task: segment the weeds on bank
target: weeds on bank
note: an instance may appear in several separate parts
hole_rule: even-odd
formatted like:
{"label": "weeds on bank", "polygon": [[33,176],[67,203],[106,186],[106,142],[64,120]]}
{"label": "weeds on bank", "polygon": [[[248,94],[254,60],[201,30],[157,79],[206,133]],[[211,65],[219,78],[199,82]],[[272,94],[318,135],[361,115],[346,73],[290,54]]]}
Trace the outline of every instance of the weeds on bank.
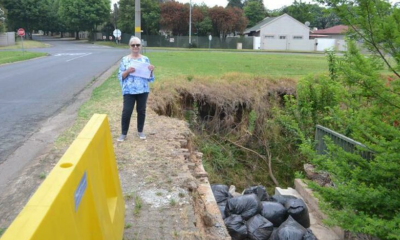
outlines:
{"label": "weeds on bank", "polygon": [[132,227],[132,224],[130,223],[126,223],[124,227],[126,229],[128,229]]}
{"label": "weeds on bank", "polygon": [[40,180],[41,179],[45,179],[47,176],[48,175],[44,172],[41,172],[39,175]]}
{"label": "weeds on bank", "polygon": [[140,212],[142,208],[142,201],[140,197],[139,196],[135,196],[134,201],[135,204],[133,212],[135,216],[139,216],[140,214]]}
{"label": "weeds on bank", "polygon": [[128,192],[130,193],[126,193],[124,197],[126,198],[124,199],[128,201],[133,198],[133,192]]}
{"label": "weeds on bank", "polygon": [[6,230],[6,228],[0,228],[0,237],[3,235]]}

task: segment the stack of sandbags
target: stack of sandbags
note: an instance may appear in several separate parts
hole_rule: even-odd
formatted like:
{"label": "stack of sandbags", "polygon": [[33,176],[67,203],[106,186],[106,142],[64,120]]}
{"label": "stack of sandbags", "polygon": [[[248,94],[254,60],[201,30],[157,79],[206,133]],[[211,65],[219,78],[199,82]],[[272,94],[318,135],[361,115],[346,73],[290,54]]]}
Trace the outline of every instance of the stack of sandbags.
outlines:
{"label": "stack of sandbags", "polygon": [[243,240],[247,239],[254,240],[317,240],[310,229],[310,221],[307,207],[302,199],[298,199],[293,196],[283,196],[275,195],[270,197],[266,192],[264,186],[255,186],[245,189],[242,196],[233,197],[229,192],[229,187],[225,185],[212,185],[212,189],[228,231],[233,240]]}

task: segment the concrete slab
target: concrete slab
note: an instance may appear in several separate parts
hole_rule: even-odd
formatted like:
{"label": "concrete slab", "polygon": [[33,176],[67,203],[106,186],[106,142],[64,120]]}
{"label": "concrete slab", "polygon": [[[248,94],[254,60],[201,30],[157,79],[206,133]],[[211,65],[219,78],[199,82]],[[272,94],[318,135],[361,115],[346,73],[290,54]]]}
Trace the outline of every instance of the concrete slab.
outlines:
{"label": "concrete slab", "polygon": [[[318,207],[318,203],[317,199],[313,197],[312,193],[310,191],[304,183],[302,183],[300,179],[295,179],[295,185],[296,189],[291,188],[283,189],[278,187],[274,190],[276,195],[290,196],[294,196],[303,200],[306,204],[309,212],[310,220],[310,224],[311,224],[310,228],[316,237],[320,240],[344,240],[344,235],[339,235],[332,229],[322,224],[322,220],[325,217],[319,209]],[[339,234],[342,232],[338,231]]]}
{"label": "concrete slab", "polygon": [[[306,184],[300,179],[295,179],[294,184],[295,182],[295,187],[296,191],[300,194],[307,205],[309,209],[309,212],[313,214],[322,226],[323,226],[322,221],[322,219],[326,219],[328,217],[319,209],[318,200],[313,194],[312,190],[308,188]],[[341,228],[337,227],[332,227],[334,228],[330,228],[336,235],[339,240],[344,239],[345,235],[343,230]]]}

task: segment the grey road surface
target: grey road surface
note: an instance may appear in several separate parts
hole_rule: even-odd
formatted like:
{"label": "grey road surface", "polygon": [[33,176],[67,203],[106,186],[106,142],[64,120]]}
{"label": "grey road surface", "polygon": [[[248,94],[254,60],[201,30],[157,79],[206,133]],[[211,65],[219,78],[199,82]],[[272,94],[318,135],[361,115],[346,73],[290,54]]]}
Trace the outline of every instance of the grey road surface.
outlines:
{"label": "grey road surface", "polygon": [[50,56],[32,60],[0,66],[0,164],[8,158],[28,137],[32,135],[45,120],[54,115],[64,107],[73,101],[73,98],[80,92],[93,80],[118,61],[123,56],[129,54],[129,50],[119,49],[95,45],[74,41],[61,41],[50,38],[42,37],[35,37],[40,40],[52,45],[52,47],[32,50],[32,51],[47,52]]}

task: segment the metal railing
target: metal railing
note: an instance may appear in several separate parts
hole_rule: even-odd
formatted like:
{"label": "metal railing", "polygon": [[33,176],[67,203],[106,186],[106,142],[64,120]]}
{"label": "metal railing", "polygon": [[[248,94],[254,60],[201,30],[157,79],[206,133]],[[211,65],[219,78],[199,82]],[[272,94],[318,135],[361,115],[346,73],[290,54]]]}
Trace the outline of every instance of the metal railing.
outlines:
{"label": "metal railing", "polygon": [[328,135],[334,144],[341,147],[344,151],[352,153],[357,153],[366,160],[370,160],[374,158],[374,153],[370,150],[365,145],[336,132],[320,125],[316,125],[315,139],[317,143],[316,148],[317,154],[325,154],[329,151],[324,141],[324,137]]}

